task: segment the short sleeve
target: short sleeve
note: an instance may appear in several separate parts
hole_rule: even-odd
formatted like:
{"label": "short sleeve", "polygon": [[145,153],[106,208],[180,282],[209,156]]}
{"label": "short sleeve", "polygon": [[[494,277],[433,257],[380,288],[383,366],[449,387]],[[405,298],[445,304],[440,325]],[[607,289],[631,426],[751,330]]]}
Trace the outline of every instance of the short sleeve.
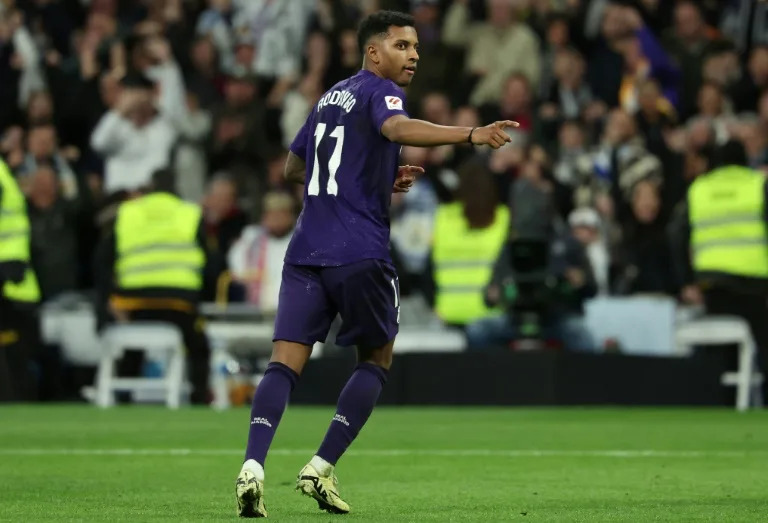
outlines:
{"label": "short sleeve", "polygon": [[311,118],[311,114],[307,118],[304,124],[300,129],[290,146],[290,151],[301,159],[306,160],[306,152]]}
{"label": "short sleeve", "polygon": [[380,132],[381,127],[386,120],[395,115],[401,114],[407,117],[408,115],[405,109],[406,101],[404,92],[392,83],[388,81],[375,91],[370,100],[370,114],[376,129]]}

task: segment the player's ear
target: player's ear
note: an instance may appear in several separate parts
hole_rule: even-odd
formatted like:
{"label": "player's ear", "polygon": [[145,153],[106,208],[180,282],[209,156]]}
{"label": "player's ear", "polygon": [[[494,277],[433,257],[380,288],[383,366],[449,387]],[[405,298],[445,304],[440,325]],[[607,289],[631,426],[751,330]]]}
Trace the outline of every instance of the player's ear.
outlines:
{"label": "player's ear", "polygon": [[366,49],[366,54],[369,60],[378,65],[381,60],[381,58],[378,52],[378,47],[373,44],[369,44]]}

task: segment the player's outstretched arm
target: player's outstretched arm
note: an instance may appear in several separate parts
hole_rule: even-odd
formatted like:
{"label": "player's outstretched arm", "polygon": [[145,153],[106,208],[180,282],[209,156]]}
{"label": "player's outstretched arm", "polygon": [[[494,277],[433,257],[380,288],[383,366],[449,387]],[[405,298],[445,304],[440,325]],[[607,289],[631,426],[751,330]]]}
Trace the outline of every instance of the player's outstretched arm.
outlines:
{"label": "player's outstretched arm", "polygon": [[306,170],[306,165],[305,161],[295,154],[289,151],[284,170],[284,178],[288,181],[293,183],[304,184],[306,176],[305,174]]}
{"label": "player's outstretched arm", "polygon": [[518,127],[519,123],[512,121],[498,121],[483,127],[474,128],[437,125],[423,120],[411,119],[401,114],[390,117],[382,124],[381,132],[390,141],[404,145],[423,147],[469,143],[476,145],[488,145],[495,149],[499,148],[512,139],[503,130],[509,127]]}

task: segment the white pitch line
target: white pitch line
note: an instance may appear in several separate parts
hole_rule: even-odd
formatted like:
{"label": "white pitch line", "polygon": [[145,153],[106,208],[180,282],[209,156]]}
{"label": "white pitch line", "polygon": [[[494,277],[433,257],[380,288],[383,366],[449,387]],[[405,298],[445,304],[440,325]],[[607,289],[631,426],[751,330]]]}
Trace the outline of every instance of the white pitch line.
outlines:
{"label": "white pitch line", "polygon": [[[539,457],[587,457],[610,458],[691,458],[714,457],[728,458],[749,457],[768,457],[768,451],[762,451],[682,450],[549,450],[522,449],[516,450],[464,449],[361,449],[348,451],[345,455],[356,456],[385,457],[412,456],[468,457],[501,457],[516,458]],[[139,448],[20,448],[14,449],[0,448],[0,455],[9,456],[131,456],[211,456],[244,455],[244,449]],[[270,451],[270,455],[281,455],[285,456],[302,455],[314,455],[315,449],[282,449],[278,448]]]}

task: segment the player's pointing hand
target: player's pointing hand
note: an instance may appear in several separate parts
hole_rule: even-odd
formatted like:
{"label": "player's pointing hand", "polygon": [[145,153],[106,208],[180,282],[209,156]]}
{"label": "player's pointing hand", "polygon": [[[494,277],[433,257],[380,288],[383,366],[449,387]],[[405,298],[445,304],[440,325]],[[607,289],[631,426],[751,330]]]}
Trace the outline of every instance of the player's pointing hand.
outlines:
{"label": "player's pointing hand", "polygon": [[506,120],[495,122],[486,126],[473,129],[470,138],[471,143],[475,145],[488,145],[493,148],[497,149],[502,146],[511,141],[510,137],[504,130],[507,128],[514,128],[519,127],[519,123],[515,121]]}

